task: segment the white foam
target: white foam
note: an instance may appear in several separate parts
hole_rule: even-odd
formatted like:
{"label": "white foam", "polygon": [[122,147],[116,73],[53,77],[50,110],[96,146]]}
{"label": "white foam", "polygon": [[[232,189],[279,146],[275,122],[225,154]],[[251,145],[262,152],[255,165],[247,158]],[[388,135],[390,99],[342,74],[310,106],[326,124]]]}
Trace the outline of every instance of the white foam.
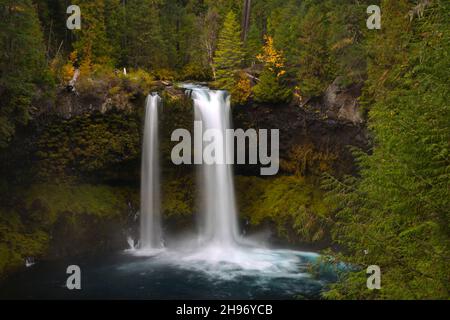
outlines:
{"label": "white foam", "polygon": [[138,263],[140,269],[144,269],[153,265],[170,265],[181,269],[202,272],[211,277],[221,279],[230,280],[240,276],[246,276],[268,278],[302,278],[311,276],[307,273],[307,265],[315,260],[320,256],[316,253],[282,249],[273,249],[253,247],[235,246],[231,246],[225,247],[212,244],[203,248],[187,249],[157,249],[126,251],[136,256],[145,257],[150,258]]}

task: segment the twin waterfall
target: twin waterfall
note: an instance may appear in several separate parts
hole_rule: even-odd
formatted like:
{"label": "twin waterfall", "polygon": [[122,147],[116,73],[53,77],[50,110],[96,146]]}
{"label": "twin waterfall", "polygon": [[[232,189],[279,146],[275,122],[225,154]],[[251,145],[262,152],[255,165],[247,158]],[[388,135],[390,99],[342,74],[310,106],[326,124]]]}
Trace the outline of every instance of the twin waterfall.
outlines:
{"label": "twin waterfall", "polygon": [[[235,202],[232,167],[226,164],[203,164],[199,166],[198,173],[199,184],[202,188],[201,193],[201,212],[200,233],[199,237],[203,243],[210,244],[221,247],[230,247],[234,246],[238,237],[237,216]],[[140,243],[140,249],[156,249],[162,247],[161,217],[160,210],[160,194],[158,126],[158,109],[161,101],[157,94],[147,96],[142,157],[141,186],[141,203],[140,220],[141,224]],[[215,91],[204,87],[186,86],[189,91],[194,102],[195,112],[195,120],[202,121],[204,130],[211,129],[219,130],[225,138],[225,130],[231,128],[230,109],[230,96],[224,91]],[[224,138],[215,150],[225,156],[229,151]],[[201,152],[201,150],[194,150],[194,152]]]}
{"label": "twin waterfall", "polygon": [[[222,247],[230,247],[234,245],[237,238],[237,216],[235,202],[233,179],[233,174],[231,165],[223,164],[209,164],[203,163],[200,167],[199,178],[200,182],[202,199],[202,219],[203,223],[200,227],[201,239],[210,244]],[[224,91],[214,91],[203,88],[197,88],[192,90],[192,98],[194,102],[196,121],[201,121],[203,126],[203,130],[214,129],[219,131],[223,138],[216,141],[216,157],[224,159],[230,151],[225,141],[225,130],[230,128],[231,124],[230,113],[230,96]],[[195,153],[201,153],[201,150],[194,150]],[[207,147],[203,142],[203,148]]]}
{"label": "twin waterfall", "polygon": [[158,113],[161,100],[157,93],[147,96],[145,110],[145,119],[143,139],[141,170],[140,218],[140,249],[147,249],[158,248],[162,247],[161,215],[160,212],[160,177],[159,156],[160,152],[159,147]]}

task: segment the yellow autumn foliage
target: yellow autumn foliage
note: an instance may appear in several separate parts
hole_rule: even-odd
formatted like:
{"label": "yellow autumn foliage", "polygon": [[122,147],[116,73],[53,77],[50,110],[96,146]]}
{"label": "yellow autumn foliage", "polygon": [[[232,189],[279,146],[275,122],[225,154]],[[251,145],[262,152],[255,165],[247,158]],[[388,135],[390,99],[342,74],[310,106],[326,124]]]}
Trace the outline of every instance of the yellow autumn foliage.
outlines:
{"label": "yellow autumn foliage", "polygon": [[231,92],[233,102],[238,104],[240,105],[244,105],[248,100],[252,92],[251,84],[250,80],[246,77],[241,75],[239,79],[236,83]]}
{"label": "yellow autumn foliage", "polygon": [[269,70],[276,73],[278,78],[282,76],[287,72],[283,69],[285,64],[285,60],[281,51],[277,51],[275,47],[274,48],[273,38],[268,35],[263,36],[265,40],[265,44],[263,48],[263,53],[256,56],[257,60],[264,64]]}
{"label": "yellow autumn foliage", "polygon": [[74,74],[74,68],[72,64],[70,63],[66,63],[62,68],[62,77],[64,82],[67,82],[71,80]]}

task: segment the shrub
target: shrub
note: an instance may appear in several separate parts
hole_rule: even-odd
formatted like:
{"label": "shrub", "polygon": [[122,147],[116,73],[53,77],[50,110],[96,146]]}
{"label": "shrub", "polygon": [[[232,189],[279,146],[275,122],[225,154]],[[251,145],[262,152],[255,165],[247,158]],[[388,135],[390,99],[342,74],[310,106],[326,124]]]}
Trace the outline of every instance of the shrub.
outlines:
{"label": "shrub", "polygon": [[251,84],[250,80],[244,75],[240,74],[239,78],[231,91],[232,98],[232,102],[239,105],[244,105],[248,100],[250,96],[252,91]]}

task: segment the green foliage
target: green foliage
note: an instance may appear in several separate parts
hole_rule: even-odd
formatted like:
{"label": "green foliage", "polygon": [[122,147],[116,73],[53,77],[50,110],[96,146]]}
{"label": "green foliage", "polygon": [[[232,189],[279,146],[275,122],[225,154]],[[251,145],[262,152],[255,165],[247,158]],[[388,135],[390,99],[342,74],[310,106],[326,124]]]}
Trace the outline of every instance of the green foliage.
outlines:
{"label": "green foliage", "polygon": [[30,108],[36,99],[45,95],[44,90],[50,88],[52,84],[52,80],[46,70],[46,66],[42,34],[36,12],[31,0],[10,1],[2,0],[0,4],[0,44],[2,48],[0,56],[0,148],[4,148],[12,138],[18,125],[25,125],[30,117]]}
{"label": "green foliage", "polygon": [[291,0],[280,3],[273,1],[268,1],[266,10],[269,14],[260,12],[259,15],[266,15],[267,24],[266,33],[273,36],[275,46],[283,52],[286,59],[286,78],[292,83],[298,86],[298,91],[303,99],[321,95],[326,88],[338,75],[343,81],[343,85],[364,80],[366,70],[364,41],[365,19],[362,18],[368,5],[373,4],[368,1],[300,1]]}
{"label": "green foliage", "polygon": [[273,36],[274,43],[275,47],[283,50],[284,56],[286,59],[286,65],[288,76],[293,79],[295,79],[298,72],[299,56],[299,52],[301,48],[299,44],[302,29],[299,28],[301,22],[304,16],[304,12],[300,7],[298,1],[287,1],[270,11],[270,14],[267,19],[267,25],[268,33]]}
{"label": "green foliage", "polygon": [[256,56],[261,53],[260,52],[263,45],[263,40],[262,35],[258,29],[256,23],[252,23],[250,27],[249,33],[247,39],[247,40],[244,46],[245,52],[245,59],[246,65],[252,65],[256,63],[257,61]]}
{"label": "green foliage", "polygon": [[278,78],[274,73],[267,69],[265,69],[260,76],[258,84],[253,88],[254,97],[255,101],[259,102],[272,103],[280,103],[289,101],[292,95],[292,91],[288,88],[284,87],[280,82]]}
{"label": "green foliage", "polygon": [[241,39],[239,23],[234,12],[230,11],[227,15],[220,33],[214,59],[214,63],[216,71],[216,85],[223,89],[232,90],[235,84],[236,74],[242,65],[244,57],[243,46]]}
{"label": "green foliage", "polygon": [[[61,231],[62,224],[71,220],[70,224],[65,224],[64,231],[65,240],[72,236],[82,235],[93,227],[98,229],[94,232],[97,237],[101,234],[100,226],[111,220],[123,221],[126,217],[128,201],[134,204],[137,202],[137,191],[129,188],[117,188],[101,185],[75,185],[62,184],[58,185],[50,184],[31,185],[29,189],[21,189],[22,200],[14,205],[15,210],[5,209],[0,210],[0,276],[11,270],[24,264],[25,257],[40,257],[46,253],[50,245],[50,240]],[[89,247],[93,250],[97,244],[91,242]],[[63,244],[56,244],[52,245],[63,246]],[[77,247],[82,245],[79,241]]]}
{"label": "green foliage", "polygon": [[346,249],[336,257],[363,269],[372,264],[379,265],[382,271],[382,290],[367,291],[363,271],[342,276],[341,281],[333,286],[327,297],[334,298],[433,299],[448,299],[450,290],[450,272],[448,265],[450,249],[450,223],[449,152],[450,130],[448,124],[450,117],[448,84],[450,63],[448,56],[450,45],[448,14],[450,7],[449,2],[436,2],[428,8],[423,19],[414,19],[409,23],[408,13],[411,9],[411,4],[405,0],[393,2],[384,0],[383,31],[375,33],[369,41],[369,50],[375,53],[371,58],[364,100],[371,103],[369,114],[370,127],[375,137],[375,145],[371,154],[358,154],[361,178],[347,178],[340,182],[328,176],[324,184],[333,190],[327,198],[337,208],[337,221],[334,227],[334,240]]}
{"label": "green foliage", "polygon": [[162,209],[164,217],[171,218],[169,217],[192,216],[195,205],[194,179],[192,175],[181,175],[177,176],[170,176],[164,180],[162,188]]}
{"label": "green foliage", "polygon": [[121,66],[125,65],[125,50],[124,46],[126,43],[126,36],[125,31],[127,20],[123,18],[125,18],[127,13],[126,11],[125,2],[120,0],[105,0],[104,5],[104,15],[105,35],[110,47],[110,58],[116,65]]}
{"label": "green foliage", "polygon": [[127,86],[127,82],[128,82],[133,86],[137,86],[137,88],[143,92],[150,92],[150,90],[153,86],[154,82],[154,79],[152,75],[145,71],[141,69],[136,69],[138,70],[132,70],[128,71],[127,75],[125,75],[121,74],[122,79],[124,82],[124,86]]}
{"label": "green foliage", "polygon": [[155,69],[152,73],[156,79],[160,80],[173,81],[178,77],[176,73],[172,70],[164,68],[157,68],[159,69]]}
{"label": "green foliage", "polygon": [[80,29],[75,29],[74,32],[76,40],[73,44],[73,48],[78,54],[80,60],[87,64],[94,63],[102,64],[105,63],[111,63],[111,58],[112,48],[107,37],[105,19],[105,9],[106,7],[105,0],[94,1],[86,0],[80,0],[72,2],[72,4],[80,6],[82,14],[81,24],[82,24]]}
{"label": "green foliage", "polygon": [[236,83],[231,92],[231,95],[232,103],[240,105],[244,105],[248,101],[250,97],[252,92],[251,83],[247,76],[245,74],[241,73],[238,75],[238,79]]}
{"label": "green foliage", "polygon": [[[306,143],[292,150],[281,167],[294,176],[273,178],[237,177],[237,186],[242,215],[254,225],[274,223],[280,235],[290,239],[317,242],[326,240],[331,227],[334,241],[344,250],[326,257],[335,263],[343,261],[355,267],[358,271],[342,273],[340,281],[325,294],[326,298],[349,299],[378,299],[449,298],[450,273],[448,266],[450,248],[449,127],[449,6],[448,1],[380,1],[383,14],[381,31],[365,28],[366,8],[372,1],[298,0],[252,0],[250,29],[246,43],[242,45],[239,23],[243,0],[127,0],[76,1],[82,8],[82,29],[68,33],[65,27],[65,3],[61,1],[0,0],[0,149],[8,145],[18,127],[26,124],[53,88],[46,61],[61,85],[66,83],[74,73],[73,60],[65,58],[73,50],[82,62],[77,90],[83,98],[107,97],[108,102],[122,111],[78,116],[39,124],[35,152],[27,157],[37,161],[31,169],[43,181],[93,179],[102,180],[117,178],[120,171],[136,181],[140,152],[140,125],[138,115],[130,113],[128,102],[142,92],[154,91],[155,80],[195,79],[206,80],[216,76],[216,85],[231,91],[234,102],[244,104],[249,98],[250,82],[243,71],[258,75],[259,82],[252,90],[256,102],[287,103],[291,98],[290,87],[296,86],[301,99],[319,96],[337,78],[342,79],[341,87],[364,80],[361,104],[365,109],[374,144],[369,154],[355,152],[359,166],[358,175],[339,179],[326,175],[324,187],[330,189],[325,202],[315,183],[303,177],[316,176],[324,172],[331,174],[338,154],[324,151]],[[128,199],[137,200],[136,192],[99,185],[34,185],[16,192],[24,200],[17,200],[13,192],[6,193],[12,184],[5,178],[1,180],[0,243],[0,273],[23,263],[24,257],[40,255],[47,251],[55,230],[81,235],[70,238],[78,242],[92,225],[99,226],[110,217],[121,218]],[[164,165],[168,178],[164,183],[163,213],[168,217],[189,216],[195,209],[192,191],[195,185],[186,168],[170,168]],[[164,108],[162,151],[165,163],[170,163],[170,134],[174,128],[192,126],[192,105],[169,89],[163,94]],[[382,290],[367,291],[365,269],[370,264],[380,265],[382,272]],[[264,34],[273,36],[273,43],[263,59],[258,59]],[[129,75],[117,75],[114,68],[128,67]]]}
{"label": "green foliage", "polygon": [[211,70],[210,70],[206,67],[198,63],[188,63],[188,64],[184,66],[181,72],[181,78],[185,80],[192,80],[201,81],[210,80],[212,77]]}
{"label": "green foliage", "polygon": [[327,24],[328,24],[325,12],[323,12],[321,6],[312,6],[303,18],[299,27],[301,29],[300,44],[300,70],[298,75],[300,92],[302,97],[310,97],[320,95],[333,80],[335,76],[333,69],[333,63],[330,51],[327,46],[328,33]]}
{"label": "green foliage", "polygon": [[163,37],[162,32],[161,21],[159,15],[160,10],[158,5],[160,1],[144,0],[146,1],[131,0],[133,1],[127,1],[125,18],[126,20],[125,32],[126,43],[123,48],[124,56],[127,65],[137,68],[164,68],[168,66],[166,41]]}
{"label": "green foliage", "polygon": [[333,14],[328,14],[329,24],[328,49],[331,55],[331,59],[335,66],[330,70],[342,79],[341,85],[345,86],[352,83],[356,83],[364,81],[366,77],[367,67],[367,56],[365,38],[365,34],[369,35],[372,30],[368,30],[366,26],[366,20],[361,18],[361,13],[366,12],[368,5],[377,4],[370,1],[366,0],[357,2],[353,1],[342,1],[337,4],[333,3]]}
{"label": "green foliage", "polygon": [[278,103],[287,102],[290,100],[292,93],[290,89],[286,87],[284,81],[286,72],[285,69],[285,60],[282,52],[275,49],[273,42],[273,38],[269,36],[265,37],[266,42],[261,53],[256,58],[264,64],[264,69],[257,84],[253,89],[255,101],[260,102]]}
{"label": "green foliage", "polygon": [[137,121],[133,116],[118,112],[111,112],[106,115],[98,114],[84,115],[57,123],[50,124],[39,137],[38,144],[38,151],[36,155],[38,159],[37,174],[41,179],[63,179],[83,173],[88,175],[97,174],[106,170],[112,170],[116,164],[121,164],[140,158],[140,131]]}
{"label": "green foliage", "polygon": [[293,146],[288,153],[287,159],[280,159],[280,168],[285,172],[305,177],[310,176],[314,176],[319,177],[325,173],[332,173],[337,161],[340,158],[336,151],[330,150],[328,147],[320,149],[312,143],[306,141],[301,144]]}
{"label": "green foliage", "polygon": [[49,223],[54,223],[58,215],[67,212],[92,214],[100,217],[109,216],[120,216],[126,208],[127,200],[131,199],[136,200],[134,190],[127,188],[116,188],[104,185],[94,185],[82,184],[78,185],[62,184],[58,185],[50,184],[39,184],[31,186],[26,192],[24,196],[25,206],[32,209],[34,204],[39,203],[40,208],[47,212]]}
{"label": "green foliage", "polygon": [[50,236],[47,233],[34,226],[32,227],[22,222],[19,213],[12,211],[2,210],[0,213],[0,277],[13,268],[25,264],[25,258],[29,256],[37,256],[43,253],[47,248]]}
{"label": "green foliage", "polygon": [[284,176],[271,179],[238,176],[236,179],[236,185],[238,197],[239,210],[242,216],[249,220],[252,225],[259,225],[265,222],[270,222],[274,223],[280,236],[292,241],[300,239],[306,242],[316,242],[324,240],[327,236],[326,231],[328,227],[328,209],[322,200],[323,195],[318,189],[316,185],[310,181],[304,179],[291,176]]}

